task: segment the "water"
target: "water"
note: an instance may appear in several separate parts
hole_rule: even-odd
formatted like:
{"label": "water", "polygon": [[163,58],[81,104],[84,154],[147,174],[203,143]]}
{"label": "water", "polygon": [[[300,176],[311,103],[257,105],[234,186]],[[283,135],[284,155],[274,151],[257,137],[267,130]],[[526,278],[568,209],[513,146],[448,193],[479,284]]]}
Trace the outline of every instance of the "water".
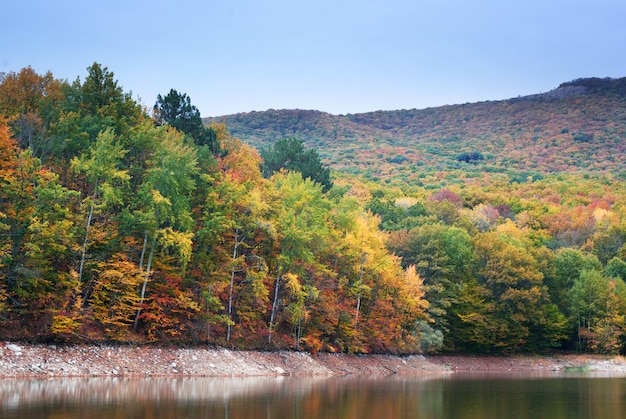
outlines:
{"label": "water", "polygon": [[352,419],[383,418],[534,418],[566,419],[587,418],[611,419],[626,418],[626,378],[591,375],[473,375],[454,374],[444,376],[334,377],[292,378],[288,377],[224,379],[202,378],[166,379],[162,378],[140,379],[105,378],[33,380],[0,380],[0,418],[86,418],[90,419],[105,418],[260,418],[267,419],[302,418],[348,418]]}

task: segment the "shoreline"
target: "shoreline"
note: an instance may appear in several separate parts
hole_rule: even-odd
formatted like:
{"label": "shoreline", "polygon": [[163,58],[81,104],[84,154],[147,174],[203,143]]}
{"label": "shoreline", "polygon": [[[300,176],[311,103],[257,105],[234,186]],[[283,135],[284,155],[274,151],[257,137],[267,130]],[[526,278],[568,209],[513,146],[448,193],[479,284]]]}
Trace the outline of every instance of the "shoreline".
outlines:
{"label": "shoreline", "polygon": [[221,348],[179,348],[138,346],[58,345],[46,345],[0,342],[0,379],[21,378],[99,377],[221,377],[288,376],[379,375],[404,374],[424,375],[433,374],[450,374],[462,372],[485,373],[530,372],[597,372],[626,374],[626,357],[587,355],[527,356],[414,355],[406,356],[384,355],[353,355],[321,353],[314,355],[304,352],[282,351],[273,352],[236,350]]}

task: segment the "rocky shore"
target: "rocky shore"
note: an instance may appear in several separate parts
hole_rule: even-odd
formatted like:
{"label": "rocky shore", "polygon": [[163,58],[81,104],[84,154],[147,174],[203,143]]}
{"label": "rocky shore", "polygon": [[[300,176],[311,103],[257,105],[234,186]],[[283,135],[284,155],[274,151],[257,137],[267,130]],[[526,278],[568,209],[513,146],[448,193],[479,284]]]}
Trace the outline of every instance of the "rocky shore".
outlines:
{"label": "rocky shore", "polygon": [[599,357],[570,355],[555,357],[479,357],[457,356],[410,356],[321,354],[313,355],[304,352],[282,351],[277,352],[243,351],[215,348],[196,348],[190,349],[138,346],[82,346],[31,345],[5,342],[0,344],[0,378],[73,377],[113,377],[117,376],[134,377],[146,376],[155,377],[175,376],[204,377],[227,377],[297,375],[315,376],[342,375],[430,374],[462,372],[578,371],[626,373],[626,357]]}

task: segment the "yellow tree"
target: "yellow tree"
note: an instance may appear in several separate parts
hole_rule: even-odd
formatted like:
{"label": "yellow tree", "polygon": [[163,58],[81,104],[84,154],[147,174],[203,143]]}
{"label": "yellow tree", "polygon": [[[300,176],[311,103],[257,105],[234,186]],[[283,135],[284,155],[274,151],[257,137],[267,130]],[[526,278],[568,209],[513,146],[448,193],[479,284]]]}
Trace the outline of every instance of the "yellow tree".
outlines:
{"label": "yellow tree", "polygon": [[115,254],[110,260],[99,262],[95,268],[96,280],[89,301],[94,317],[104,329],[104,335],[107,339],[123,341],[129,336],[130,326],[133,322],[133,316],[139,308],[139,297],[136,291],[143,281],[144,274],[140,271],[135,263],[130,262],[124,254]]}
{"label": "yellow tree", "polygon": [[310,304],[319,295],[312,276],[308,272],[320,269],[320,257],[328,245],[327,240],[330,236],[328,219],[330,203],[323,194],[321,186],[309,179],[303,179],[299,172],[284,172],[280,171],[270,178],[271,196],[277,233],[276,252],[273,258],[272,269],[275,278],[269,324],[268,342],[271,342],[275,324],[283,306],[288,314],[286,323],[292,327],[294,339],[294,346],[298,349],[303,333],[303,328],[309,317]]}
{"label": "yellow tree", "polygon": [[425,313],[428,304],[424,299],[423,282],[412,266],[405,271],[401,268],[399,258],[389,253],[386,246],[387,235],[378,229],[380,220],[370,212],[355,213],[354,223],[348,227],[339,247],[339,252],[347,269],[340,271],[339,286],[349,308],[351,320],[350,324],[339,319],[338,342],[345,350],[353,352],[388,351],[416,352],[421,350],[420,345],[422,337],[420,328],[427,330],[420,322],[429,319]]}
{"label": "yellow tree", "polygon": [[547,288],[543,283],[544,276],[540,269],[540,265],[533,255],[531,243],[525,239],[525,235],[510,222],[497,227],[496,231],[478,234],[475,239],[476,252],[479,260],[477,275],[479,283],[489,292],[486,300],[494,303],[493,311],[490,315],[490,330],[485,330],[485,335],[489,336],[488,344],[505,352],[540,349],[541,347],[555,345],[564,335],[564,322],[552,318],[550,326],[545,324],[546,317],[552,317],[553,307],[548,298]]}

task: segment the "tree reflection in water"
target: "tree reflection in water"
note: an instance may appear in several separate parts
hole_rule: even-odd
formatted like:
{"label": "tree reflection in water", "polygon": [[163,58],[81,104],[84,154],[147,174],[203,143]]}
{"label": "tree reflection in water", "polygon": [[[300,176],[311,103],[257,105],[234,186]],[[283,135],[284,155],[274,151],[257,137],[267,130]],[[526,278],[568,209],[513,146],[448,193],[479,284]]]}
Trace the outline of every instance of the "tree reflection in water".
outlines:
{"label": "tree reflection in water", "polygon": [[81,378],[41,380],[0,380],[0,418],[30,417],[47,418],[184,418],[385,418],[499,418],[505,417],[530,418],[545,417],[556,418],[599,417],[610,419],[623,418],[626,411],[626,379],[622,377],[578,376],[555,375],[543,376],[488,375],[445,375],[368,377],[262,377],[240,378]]}

